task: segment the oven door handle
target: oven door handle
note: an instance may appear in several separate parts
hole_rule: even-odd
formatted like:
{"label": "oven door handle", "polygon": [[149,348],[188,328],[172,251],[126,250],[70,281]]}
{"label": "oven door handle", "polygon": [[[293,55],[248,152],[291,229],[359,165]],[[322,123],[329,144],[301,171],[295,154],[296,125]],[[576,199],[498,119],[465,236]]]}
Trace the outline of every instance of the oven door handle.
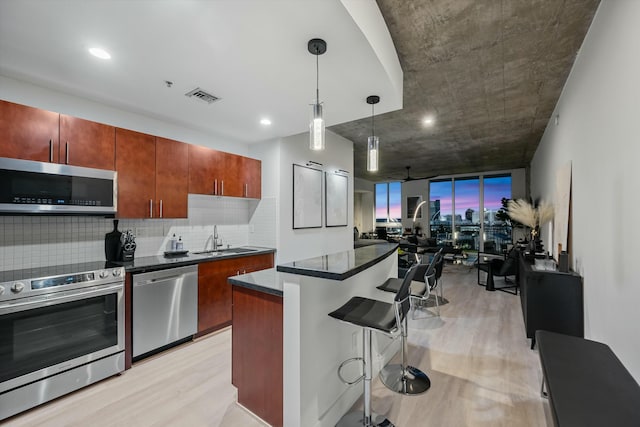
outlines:
{"label": "oven door handle", "polygon": [[0,304],[0,315],[23,311],[34,308],[39,308],[62,303],[75,301],[95,296],[105,295],[116,292],[122,292],[124,287],[123,284],[117,284],[84,291],[79,291],[60,296],[46,297],[47,296],[38,297],[34,297],[28,301],[15,303],[6,303]]}

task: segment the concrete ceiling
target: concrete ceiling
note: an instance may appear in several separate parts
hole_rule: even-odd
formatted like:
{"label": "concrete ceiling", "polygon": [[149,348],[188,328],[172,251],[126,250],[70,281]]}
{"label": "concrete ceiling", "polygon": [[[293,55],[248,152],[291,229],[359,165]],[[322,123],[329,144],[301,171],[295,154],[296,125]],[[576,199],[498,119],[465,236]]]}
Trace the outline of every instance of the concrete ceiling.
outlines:
{"label": "concrete ceiling", "polygon": [[[406,166],[411,166],[411,178],[527,167],[547,125],[600,0],[377,0],[396,48],[404,73],[404,109],[381,114],[376,105],[375,130],[380,139],[380,170],[376,173],[366,172],[366,141],[371,132],[371,119],[367,118],[332,126],[331,130],[342,136],[354,141],[355,176],[375,181],[401,179],[406,177]],[[422,119],[431,115],[434,119],[433,126],[425,126]]]}

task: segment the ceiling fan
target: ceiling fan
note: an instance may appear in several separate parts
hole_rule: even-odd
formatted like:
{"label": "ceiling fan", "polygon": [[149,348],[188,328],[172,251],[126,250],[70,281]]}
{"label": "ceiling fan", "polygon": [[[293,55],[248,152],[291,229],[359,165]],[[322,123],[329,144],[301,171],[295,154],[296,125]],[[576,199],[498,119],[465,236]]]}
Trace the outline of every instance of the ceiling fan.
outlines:
{"label": "ceiling fan", "polygon": [[438,175],[434,175],[423,177],[411,177],[410,172],[410,170],[411,166],[405,166],[405,167],[407,170],[407,177],[401,182],[407,182],[417,180],[423,180],[432,178]]}

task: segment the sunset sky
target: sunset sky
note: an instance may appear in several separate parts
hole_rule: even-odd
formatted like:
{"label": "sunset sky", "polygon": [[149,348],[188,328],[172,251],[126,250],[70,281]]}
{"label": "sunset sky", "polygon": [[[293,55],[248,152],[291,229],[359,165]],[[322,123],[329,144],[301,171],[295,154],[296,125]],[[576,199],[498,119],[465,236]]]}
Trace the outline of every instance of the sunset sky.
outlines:
{"label": "sunset sky", "polygon": [[[440,200],[441,215],[450,215],[452,203],[452,188],[455,184],[456,201],[456,214],[464,216],[466,210],[470,208],[475,211],[479,211],[479,192],[480,182],[478,178],[462,179],[430,182],[430,200]],[[501,206],[501,197],[511,198],[511,176],[506,176],[484,177],[484,205],[487,210],[498,210]],[[393,182],[389,184],[390,218],[401,218],[401,183]],[[386,218],[387,185],[382,184],[376,184],[376,218]]]}

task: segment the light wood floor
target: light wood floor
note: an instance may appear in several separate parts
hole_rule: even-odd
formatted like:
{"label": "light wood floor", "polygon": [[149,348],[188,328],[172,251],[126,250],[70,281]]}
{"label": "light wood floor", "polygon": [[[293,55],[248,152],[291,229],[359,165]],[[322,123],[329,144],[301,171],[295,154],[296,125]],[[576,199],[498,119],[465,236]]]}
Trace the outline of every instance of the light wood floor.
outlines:
{"label": "light wood floor", "polygon": [[[548,405],[539,395],[541,373],[537,351],[529,349],[530,342],[526,340],[519,298],[502,292],[488,292],[476,284],[476,270],[460,265],[446,265],[443,276],[445,305],[441,306],[441,317],[429,317],[429,312],[417,312],[418,319],[410,321],[409,342],[410,364],[426,371],[432,382],[432,387],[427,393],[417,396],[400,396],[386,389],[377,379],[373,384],[373,411],[384,414],[399,427],[430,426],[446,427],[483,426],[551,426]],[[249,427],[264,426],[235,403],[235,390],[230,382],[231,358],[231,330],[227,330],[176,348],[140,362],[121,376],[111,378],[5,421],[5,426],[198,426]]]}

